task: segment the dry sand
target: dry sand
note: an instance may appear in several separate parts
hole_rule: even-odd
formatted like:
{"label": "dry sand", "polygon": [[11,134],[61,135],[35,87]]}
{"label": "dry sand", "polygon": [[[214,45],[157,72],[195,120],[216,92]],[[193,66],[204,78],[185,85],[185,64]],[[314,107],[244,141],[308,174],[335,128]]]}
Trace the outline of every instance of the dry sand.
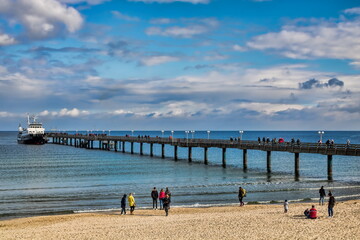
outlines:
{"label": "dry sand", "polygon": [[327,218],[327,206],[317,206],[319,219],[313,220],[307,219],[302,215],[305,208],[311,207],[311,203],[297,204],[290,204],[288,214],[283,214],[283,205],[255,205],[203,208],[171,208],[169,217],[165,217],[163,211],[157,210],[136,210],[134,215],[121,215],[117,212],[107,213],[76,214],[55,216],[35,217],[0,221],[0,239],[120,239],[125,238],[138,240],[136,239],[360,239],[360,200],[341,202],[334,207],[335,217]]}

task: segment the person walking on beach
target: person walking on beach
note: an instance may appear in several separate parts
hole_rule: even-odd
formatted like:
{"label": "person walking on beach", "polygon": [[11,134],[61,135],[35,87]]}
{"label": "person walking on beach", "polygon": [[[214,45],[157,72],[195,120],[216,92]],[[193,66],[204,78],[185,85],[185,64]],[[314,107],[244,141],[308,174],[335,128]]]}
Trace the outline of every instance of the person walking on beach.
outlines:
{"label": "person walking on beach", "polygon": [[287,213],[288,211],[289,205],[288,200],[285,200],[284,203],[284,213]]}
{"label": "person walking on beach", "polygon": [[246,190],[244,188],[240,187],[239,186],[238,199],[239,197],[240,206],[244,206],[243,198],[246,196]]}
{"label": "person walking on beach", "polygon": [[166,215],[167,216],[168,216],[168,212],[170,208],[170,206],[171,200],[170,195],[166,194],[165,198],[163,200],[163,207],[165,211]]}
{"label": "person walking on beach", "polygon": [[333,217],[333,209],[335,205],[335,199],[331,192],[329,192],[328,197],[329,195],[328,209],[328,213],[329,217]]}
{"label": "person walking on beach", "polygon": [[126,199],[127,195],[125,194],[124,194],[121,200],[121,215],[126,214]]}
{"label": "person walking on beach", "polygon": [[158,196],[158,192],[156,188],[157,187],[154,187],[151,193],[151,195],[153,202],[153,209],[157,209],[157,202]]}
{"label": "person walking on beach", "polygon": [[159,200],[160,210],[162,210],[163,206],[163,199],[164,199],[166,195],[164,189],[161,189],[159,195]]}
{"label": "person walking on beach", "polygon": [[320,186],[322,187],[319,189],[320,198],[319,201],[319,205],[324,205],[324,199],[326,195],[325,191],[324,186]]}
{"label": "person walking on beach", "polygon": [[136,206],[135,200],[132,193],[129,193],[128,201],[129,203],[130,209],[130,213],[132,216],[135,209],[135,205]]}

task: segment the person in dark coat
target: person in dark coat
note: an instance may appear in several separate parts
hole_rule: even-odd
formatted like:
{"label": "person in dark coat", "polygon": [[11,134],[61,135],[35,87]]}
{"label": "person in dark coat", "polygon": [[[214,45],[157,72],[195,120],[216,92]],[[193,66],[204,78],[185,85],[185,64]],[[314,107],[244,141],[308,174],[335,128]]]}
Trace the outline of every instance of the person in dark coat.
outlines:
{"label": "person in dark coat", "polygon": [[127,195],[125,194],[124,194],[121,200],[121,215],[124,214],[125,216],[126,212],[126,199]]}
{"label": "person in dark coat", "polygon": [[335,205],[335,199],[331,192],[329,192],[328,197],[329,195],[328,210],[329,217],[333,217],[333,209]]}
{"label": "person in dark coat", "polygon": [[320,186],[322,187],[319,189],[320,198],[319,201],[319,205],[324,205],[324,199],[326,195],[325,191],[324,186]]}
{"label": "person in dark coat", "polygon": [[163,200],[163,207],[165,211],[166,215],[167,217],[168,215],[168,214],[170,207],[171,199],[169,195],[167,193],[165,197]]}
{"label": "person in dark coat", "polygon": [[157,190],[156,187],[154,187],[151,193],[151,195],[153,202],[153,209],[157,209],[157,203],[158,195],[159,195]]}

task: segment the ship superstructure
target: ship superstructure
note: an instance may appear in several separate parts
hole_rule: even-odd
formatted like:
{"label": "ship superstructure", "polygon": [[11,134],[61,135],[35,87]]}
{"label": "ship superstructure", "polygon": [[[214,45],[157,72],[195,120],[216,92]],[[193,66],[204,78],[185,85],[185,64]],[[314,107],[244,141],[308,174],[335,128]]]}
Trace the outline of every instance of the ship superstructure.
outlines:
{"label": "ship superstructure", "polygon": [[[34,115],[32,116],[28,115],[28,127],[26,128],[22,128],[20,123],[19,125],[17,142],[21,144],[44,144],[48,141],[46,141],[45,132],[45,128],[43,128],[42,123],[37,122],[36,120],[36,116]],[[32,121],[29,120],[32,119]]]}

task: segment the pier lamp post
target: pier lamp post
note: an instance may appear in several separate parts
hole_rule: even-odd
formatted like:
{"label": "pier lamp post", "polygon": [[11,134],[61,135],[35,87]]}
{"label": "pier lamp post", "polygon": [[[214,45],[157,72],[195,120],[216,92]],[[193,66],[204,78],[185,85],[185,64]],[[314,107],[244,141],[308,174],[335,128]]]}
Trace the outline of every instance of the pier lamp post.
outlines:
{"label": "pier lamp post", "polygon": [[111,130],[108,130],[109,134],[110,137]]}
{"label": "pier lamp post", "polygon": [[164,130],[161,130],[162,134],[162,139],[164,136]]}
{"label": "pier lamp post", "polygon": [[188,142],[188,137],[189,131],[185,131],[186,135],[186,138]]}
{"label": "pier lamp post", "polygon": [[191,131],[192,135],[192,139],[194,139],[194,135],[195,131],[193,130]]}
{"label": "pier lamp post", "polygon": [[322,144],[322,136],[324,133],[324,131],[318,131],[318,133],[320,136],[320,141]]}
{"label": "pier lamp post", "polygon": [[172,137],[173,138],[174,131],[173,130],[171,131]]}
{"label": "pier lamp post", "polygon": [[241,130],[239,131],[240,135],[240,141],[242,141],[242,136],[244,132],[245,131]]}
{"label": "pier lamp post", "polygon": [[87,135],[89,135],[89,130],[87,130]]}
{"label": "pier lamp post", "polygon": [[133,137],[134,131],[135,130],[131,130],[132,134]]}
{"label": "pier lamp post", "polygon": [[208,138],[209,140],[210,132],[212,131],[208,130],[207,132]]}

